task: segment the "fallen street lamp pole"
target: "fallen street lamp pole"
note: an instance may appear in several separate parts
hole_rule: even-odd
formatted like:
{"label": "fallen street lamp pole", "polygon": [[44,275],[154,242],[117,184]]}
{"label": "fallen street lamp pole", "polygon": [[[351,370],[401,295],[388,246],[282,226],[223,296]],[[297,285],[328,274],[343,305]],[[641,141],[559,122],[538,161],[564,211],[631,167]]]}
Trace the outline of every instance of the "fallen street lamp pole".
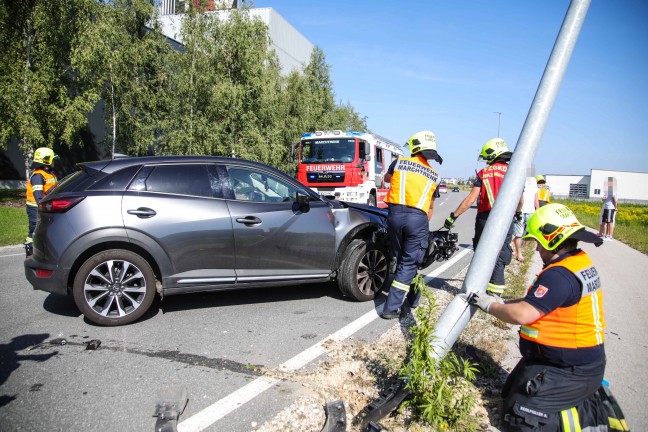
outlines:
{"label": "fallen street lamp pole", "polygon": [[[517,143],[499,194],[491,211],[463,284],[463,292],[480,294],[484,293],[498,255],[507,233],[524,187],[527,167],[531,165],[544,130],[590,4],[591,0],[572,0],[570,4]],[[443,312],[435,326],[435,330],[431,337],[432,357],[438,360],[444,357],[454,344],[476,310],[457,295]]]}

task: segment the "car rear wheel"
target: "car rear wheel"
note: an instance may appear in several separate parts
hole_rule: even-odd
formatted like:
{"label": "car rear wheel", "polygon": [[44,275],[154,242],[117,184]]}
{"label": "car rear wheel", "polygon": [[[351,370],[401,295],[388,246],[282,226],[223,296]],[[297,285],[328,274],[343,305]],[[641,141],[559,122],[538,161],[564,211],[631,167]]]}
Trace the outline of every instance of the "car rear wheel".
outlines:
{"label": "car rear wheel", "polygon": [[147,261],[135,253],[125,250],[113,249],[96,254],[88,259],[80,268],[75,277],[73,288],[73,294],[76,305],[88,320],[103,326],[116,326],[128,324],[140,318],[151,306],[155,293],[155,276]]}
{"label": "car rear wheel", "polygon": [[347,249],[343,257],[339,273],[338,282],[342,294],[355,300],[360,301],[368,301],[374,299],[381,291],[385,289],[388,282],[389,266],[389,257],[385,247],[372,241],[360,240],[354,240]]}

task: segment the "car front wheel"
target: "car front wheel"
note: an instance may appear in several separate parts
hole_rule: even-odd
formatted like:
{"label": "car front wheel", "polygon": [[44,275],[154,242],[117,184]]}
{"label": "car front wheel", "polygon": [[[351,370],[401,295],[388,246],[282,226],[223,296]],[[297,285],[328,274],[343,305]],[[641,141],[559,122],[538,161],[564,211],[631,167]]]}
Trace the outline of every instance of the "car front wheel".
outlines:
{"label": "car front wheel", "polygon": [[116,326],[128,324],[140,318],[151,306],[155,293],[155,276],[147,261],[135,253],[125,250],[114,249],[98,253],[89,258],[79,269],[74,280],[73,291],[73,296],[77,306],[87,319],[97,324],[105,326]]}
{"label": "car front wheel", "polygon": [[381,245],[371,241],[361,240],[354,240],[348,247],[342,259],[338,280],[339,287],[343,295],[358,301],[368,301],[374,299],[381,291],[385,289],[388,282],[389,268],[389,257],[386,248]]}

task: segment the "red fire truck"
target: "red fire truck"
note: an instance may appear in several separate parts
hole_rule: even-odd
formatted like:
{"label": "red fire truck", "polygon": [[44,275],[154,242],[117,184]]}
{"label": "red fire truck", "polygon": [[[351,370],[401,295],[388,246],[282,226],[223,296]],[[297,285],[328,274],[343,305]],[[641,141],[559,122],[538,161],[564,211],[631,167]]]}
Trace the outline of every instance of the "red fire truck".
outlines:
{"label": "red fire truck", "polygon": [[398,145],[375,134],[360,132],[345,132],[338,130],[331,131],[318,131],[304,134],[295,148],[298,163],[296,178],[322,195],[329,198],[381,207],[387,207],[383,201],[389,186],[383,182],[383,177],[392,161],[404,154]]}

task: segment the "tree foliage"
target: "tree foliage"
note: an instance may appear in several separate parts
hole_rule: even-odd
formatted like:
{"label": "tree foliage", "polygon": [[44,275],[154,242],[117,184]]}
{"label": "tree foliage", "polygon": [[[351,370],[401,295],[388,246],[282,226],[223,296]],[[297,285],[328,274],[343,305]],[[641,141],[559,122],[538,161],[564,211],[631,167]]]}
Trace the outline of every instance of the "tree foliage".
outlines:
{"label": "tree foliage", "polygon": [[79,130],[87,125],[87,117],[96,104],[105,114],[106,134],[111,153],[120,152],[132,155],[165,154],[222,155],[256,160],[291,172],[290,149],[304,132],[327,129],[366,130],[366,120],[349,104],[336,103],[328,64],[322,49],[314,49],[308,64],[284,77],[271,43],[267,26],[245,8],[228,11],[204,11],[205,1],[189,2],[190,8],[183,16],[179,37],[183,47],[174,49],[158,28],[156,10],[150,0],[64,0],[56,2],[37,0],[18,2],[0,0],[1,38],[8,50],[2,55],[0,75],[4,91],[0,98],[0,137],[4,147],[11,136],[17,137],[26,153],[35,146],[74,142]]}
{"label": "tree foliage", "polygon": [[0,59],[0,148],[5,148],[12,137],[17,138],[21,149],[27,158],[35,148],[43,146],[51,147],[57,144],[72,145],[80,142],[78,132],[87,125],[87,114],[94,105],[96,99],[79,84],[78,77],[70,67],[70,54],[73,48],[81,43],[79,39],[80,29],[89,22],[94,1],[90,0],[63,0],[57,1],[35,0],[18,1],[2,0],[0,4],[0,42],[3,48]]}

